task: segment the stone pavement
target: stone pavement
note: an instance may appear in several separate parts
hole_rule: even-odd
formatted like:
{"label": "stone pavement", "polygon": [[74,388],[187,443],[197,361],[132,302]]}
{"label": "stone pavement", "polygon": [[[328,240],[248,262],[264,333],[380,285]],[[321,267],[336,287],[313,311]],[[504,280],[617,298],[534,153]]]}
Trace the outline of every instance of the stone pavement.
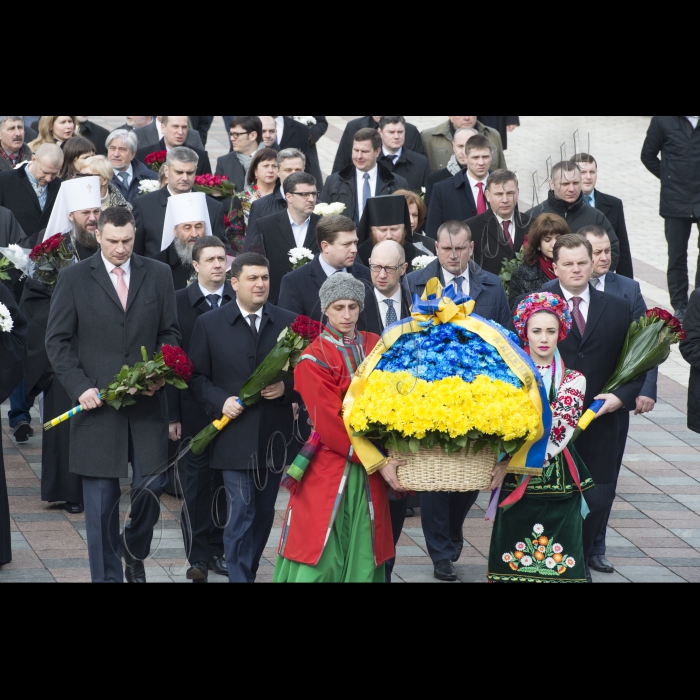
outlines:
{"label": "stone pavement", "polygon": [[[700,582],[700,437],[686,428],[688,367],[676,349],[661,370],[658,406],[648,417],[633,417],[616,501],[608,535],[609,557],[617,569],[614,575],[593,574],[595,582]],[[573,153],[573,131],[578,130],[579,151],[589,149],[599,161],[599,188],[624,199],[636,273],[648,304],[670,309],[665,277],[666,255],[662,221],[658,216],[659,182],[646,171],[638,159],[649,117],[546,116],[521,118],[522,126],[510,135],[510,147],[506,154],[509,166],[520,174],[522,200],[527,203],[546,197],[546,160],[559,161],[565,143],[567,157]],[[12,517],[13,563],[0,568],[0,582],[81,582],[89,580],[83,516],[71,516],[54,506],[40,502],[41,442],[40,434],[19,449],[8,435],[6,403],[2,408],[2,438]],[[147,570],[150,582],[184,582],[184,551],[178,521],[180,506],[174,497],[163,497],[161,529],[156,535]],[[465,525],[465,549],[457,568],[461,582],[484,582],[491,526],[482,519],[489,495],[482,494]],[[399,544],[395,581],[408,583],[435,582],[418,515],[408,520]],[[329,133],[318,145],[323,171],[329,173],[342,129],[351,117],[329,117]],[[276,520],[259,576],[261,583],[271,580],[286,497],[282,492],[278,499]],[[222,120],[217,116],[207,147],[213,159],[229,151]],[[415,116],[406,118],[422,129],[435,125],[446,117]],[[110,129],[124,123],[124,117],[93,117]],[[211,576],[210,582],[225,582],[221,577]],[[123,498],[122,513],[126,511],[128,499]],[[532,183],[536,171],[536,193]],[[40,423],[35,411],[34,426]]]}

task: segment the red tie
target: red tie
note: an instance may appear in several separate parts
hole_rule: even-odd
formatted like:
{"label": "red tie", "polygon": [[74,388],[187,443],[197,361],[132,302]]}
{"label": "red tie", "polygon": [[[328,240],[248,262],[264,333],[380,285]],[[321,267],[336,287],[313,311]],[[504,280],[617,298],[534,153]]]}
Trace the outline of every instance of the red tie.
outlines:
{"label": "red tie", "polygon": [[479,189],[479,192],[477,204],[477,215],[484,214],[487,210],[487,204],[484,192],[484,186],[481,182],[476,184]]}
{"label": "red tie", "polygon": [[514,249],[514,243],[509,231],[510,226],[511,222],[509,221],[503,221],[503,229],[506,241],[512,252]]}

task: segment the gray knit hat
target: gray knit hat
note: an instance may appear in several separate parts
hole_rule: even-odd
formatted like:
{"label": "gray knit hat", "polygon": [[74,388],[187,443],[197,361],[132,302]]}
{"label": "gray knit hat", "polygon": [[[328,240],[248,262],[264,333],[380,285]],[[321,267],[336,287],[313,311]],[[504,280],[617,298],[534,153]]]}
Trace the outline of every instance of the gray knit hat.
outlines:
{"label": "gray knit hat", "polygon": [[353,277],[351,274],[339,272],[328,278],[320,290],[319,294],[322,310],[325,312],[330,305],[339,300],[352,300],[358,303],[362,312],[364,310],[365,294],[365,287],[363,282]]}

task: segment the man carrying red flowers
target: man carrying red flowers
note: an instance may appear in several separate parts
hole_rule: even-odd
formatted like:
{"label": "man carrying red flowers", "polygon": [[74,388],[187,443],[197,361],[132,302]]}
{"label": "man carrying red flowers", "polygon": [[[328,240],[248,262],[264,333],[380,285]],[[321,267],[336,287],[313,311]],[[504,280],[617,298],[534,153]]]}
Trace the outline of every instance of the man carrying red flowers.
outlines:
{"label": "man carrying red flowers", "polygon": [[[166,395],[155,386],[135,399],[135,403],[117,410],[103,405],[98,388],[108,386],[124,365],[131,366],[140,359],[142,346],[150,358],[164,345],[180,345],[173,285],[170,270],[160,263],[134,254],[135,224],[132,214],[124,208],[107,208],[101,215],[96,236],[101,252],[62,271],[53,296],[46,335],[47,354],[58,379],[75,403],[84,409],[67,424],[54,430],[70,429],[70,472],[82,476],[90,571],[93,582],[123,583],[122,556],[125,562],[127,583],[146,583],[144,560],[149,556],[153,530],[160,517],[160,496],[167,482],[168,418]],[[130,520],[120,538],[120,479],[127,477],[129,463],[133,472]]]}

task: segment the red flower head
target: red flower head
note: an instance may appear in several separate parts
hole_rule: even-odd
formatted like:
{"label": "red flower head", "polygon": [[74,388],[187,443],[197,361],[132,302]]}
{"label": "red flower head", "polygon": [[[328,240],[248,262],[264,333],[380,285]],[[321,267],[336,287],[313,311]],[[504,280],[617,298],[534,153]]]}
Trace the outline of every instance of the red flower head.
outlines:
{"label": "red flower head", "polygon": [[679,342],[686,339],[686,333],[683,328],[681,322],[669,312],[657,307],[647,311],[647,317],[653,320],[662,320],[669,331],[677,336]]}
{"label": "red flower head", "polygon": [[35,261],[47,254],[57,250],[61,247],[65,238],[63,234],[59,233],[51,237],[33,248],[29,256],[30,260]]}
{"label": "red flower head", "polygon": [[298,315],[291,327],[292,332],[293,332],[311,343],[318,338],[325,328],[322,324],[302,315]]}
{"label": "red flower head", "polygon": [[146,156],[145,163],[148,165],[152,165],[158,163],[164,163],[167,159],[167,151],[159,151],[150,154]]}
{"label": "red flower head", "polygon": [[165,364],[174,371],[176,375],[186,382],[190,381],[192,375],[193,365],[191,361],[182,349],[168,345],[163,345],[161,350]]}
{"label": "red flower head", "polygon": [[226,228],[232,227],[231,226],[231,221],[227,215],[225,213],[224,215],[224,223]]}

